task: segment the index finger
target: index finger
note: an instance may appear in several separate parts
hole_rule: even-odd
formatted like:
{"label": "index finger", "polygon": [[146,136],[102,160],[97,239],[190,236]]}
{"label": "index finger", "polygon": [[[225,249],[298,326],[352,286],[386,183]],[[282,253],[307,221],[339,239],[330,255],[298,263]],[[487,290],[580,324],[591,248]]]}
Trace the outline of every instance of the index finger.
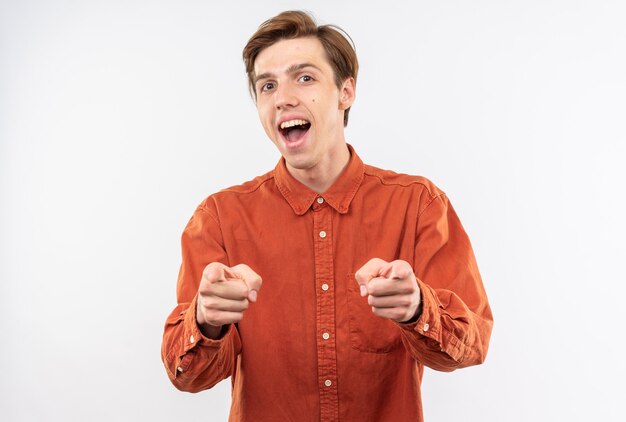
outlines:
{"label": "index finger", "polygon": [[254,271],[248,266],[244,264],[239,264],[233,267],[232,266],[232,271],[237,274],[238,278],[244,281],[251,293],[250,300],[254,302],[256,299],[256,294],[260,289],[262,285],[262,278]]}
{"label": "index finger", "polygon": [[389,263],[379,258],[372,258],[355,273],[355,278],[360,287],[360,292],[361,296],[367,295],[368,291],[367,286],[370,281],[374,278],[378,277],[384,274],[387,270]]}
{"label": "index finger", "polygon": [[219,262],[212,262],[206,266],[203,272],[203,276],[211,283],[222,282],[226,281],[229,279],[237,278],[236,274],[233,273],[230,268],[223,264]]}
{"label": "index finger", "polygon": [[391,262],[387,270],[386,277],[392,279],[404,279],[408,277],[413,271],[409,263],[402,260],[396,260]]}

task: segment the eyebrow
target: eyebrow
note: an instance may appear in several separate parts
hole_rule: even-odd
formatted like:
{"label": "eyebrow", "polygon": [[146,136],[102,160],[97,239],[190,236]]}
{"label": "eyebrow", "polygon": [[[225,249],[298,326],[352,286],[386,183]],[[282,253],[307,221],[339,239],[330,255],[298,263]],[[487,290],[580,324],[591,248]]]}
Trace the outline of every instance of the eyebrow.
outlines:
{"label": "eyebrow", "polygon": [[[311,67],[319,71],[322,71],[319,67],[311,63],[302,63],[298,64],[294,64],[288,67],[285,73],[290,74],[295,73],[305,68]],[[254,81],[255,86],[259,80],[271,78],[275,77],[275,73],[267,72],[259,75],[255,76]]]}

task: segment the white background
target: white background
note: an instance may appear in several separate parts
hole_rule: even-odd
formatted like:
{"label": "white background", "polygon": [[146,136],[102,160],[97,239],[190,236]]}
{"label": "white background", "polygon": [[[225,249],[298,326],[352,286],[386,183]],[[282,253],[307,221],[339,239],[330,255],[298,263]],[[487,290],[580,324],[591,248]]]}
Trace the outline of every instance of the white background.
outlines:
{"label": "white background", "polygon": [[196,395],[178,392],[168,381],[159,356],[164,319],[175,305],[175,284],[180,257],[179,236],[196,205],[208,194],[266,172],[275,165],[279,155],[263,133],[247,90],[240,50],[259,23],[285,9],[311,9],[321,23],[338,23],[354,38],[362,67],[347,137],[366,163],[431,178],[449,194],[471,237],[496,318],[488,361],[482,366],[445,374],[426,371],[423,388],[427,421],[625,421],[624,302],[625,224],[626,6],[623,1],[469,1],[343,2],[251,1],[216,5],[207,1],[2,1],[0,5],[0,403],[3,421],[224,421],[230,404],[229,381]]}

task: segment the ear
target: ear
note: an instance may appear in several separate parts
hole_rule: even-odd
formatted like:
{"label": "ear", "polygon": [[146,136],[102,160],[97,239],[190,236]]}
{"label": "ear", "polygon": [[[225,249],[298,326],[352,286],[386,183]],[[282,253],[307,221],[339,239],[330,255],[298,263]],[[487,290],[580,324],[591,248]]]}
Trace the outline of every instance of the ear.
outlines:
{"label": "ear", "polygon": [[356,87],[354,78],[351,77],[346,79],[343,83],[339,93],[339,110],[345,110],[351,107],[355,99],[356,91],[355,93]]}

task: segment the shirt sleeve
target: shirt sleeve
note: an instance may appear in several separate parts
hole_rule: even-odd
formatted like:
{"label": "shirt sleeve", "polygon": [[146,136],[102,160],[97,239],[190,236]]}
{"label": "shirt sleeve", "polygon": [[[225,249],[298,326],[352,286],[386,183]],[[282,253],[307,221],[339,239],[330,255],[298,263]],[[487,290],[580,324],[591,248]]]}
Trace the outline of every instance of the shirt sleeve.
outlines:
{"label": "shirt sleeve", "polygon": [[409,324],[400,324],[403,342],[413,357],[423,364],[435,370],[446,371],[482,363],[486,356],[493,323],[493,317],[469,239],[446,195],[441,193],[432,199],[419,214],[417,227],[414,269],[422,295],[422,312],[417,321]]}
{"label": "shirt sleeve", "polygon": [[237,355],[241,352],[241,342],[236,325],[228,326],[220,339],[213,340],[203,336],[197,325],[195,312],[197,300],[197,293],[204,268],[211,262],[219,262],[229,265],[223,245],[220,227],[216,215],[209,207],[212,202],[210,197],[195,212],[182,234],[182,260],[177,283],[177,305],[167,318],[163,336],[161,355],[169,378],[178,389],[191,392],[197,392],[210,388],[234,373]]}

